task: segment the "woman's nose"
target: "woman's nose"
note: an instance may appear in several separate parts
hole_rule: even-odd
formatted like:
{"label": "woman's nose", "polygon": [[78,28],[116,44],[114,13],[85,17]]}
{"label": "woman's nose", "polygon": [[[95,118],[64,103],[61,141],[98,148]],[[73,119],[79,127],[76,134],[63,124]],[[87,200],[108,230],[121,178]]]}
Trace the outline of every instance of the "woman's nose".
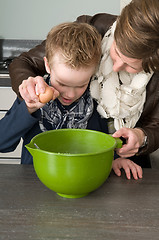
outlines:
{"label": "woman's nose", "polygon": [[115,61],[113,65],[113,70],[114,72],[118,72],[124,70],[125,66],[125,64],[126,63],[122,62],[123,61],[119,59]]}

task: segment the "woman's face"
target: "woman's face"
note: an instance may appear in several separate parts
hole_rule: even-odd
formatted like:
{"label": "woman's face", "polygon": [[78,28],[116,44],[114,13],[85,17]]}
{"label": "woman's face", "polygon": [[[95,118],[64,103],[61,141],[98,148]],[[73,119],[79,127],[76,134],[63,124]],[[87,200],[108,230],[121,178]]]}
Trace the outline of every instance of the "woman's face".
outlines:
{"label": "woman's face", "polygon": [[113,63],[113,71],[115,72],[124,71],[130,73],[137,73],[143,70],[142,67],[142,60],[139,59],[129,58],[123,55],[118,49],[116,45],[115,41],[114,41],[111,47],[110,51],[110,55],[112,59]]}

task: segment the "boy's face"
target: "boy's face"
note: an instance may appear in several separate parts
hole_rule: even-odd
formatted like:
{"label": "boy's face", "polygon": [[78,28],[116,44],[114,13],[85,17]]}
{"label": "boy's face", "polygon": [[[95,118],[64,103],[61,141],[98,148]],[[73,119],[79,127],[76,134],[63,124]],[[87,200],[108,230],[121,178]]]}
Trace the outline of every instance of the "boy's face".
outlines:
{"label": "boy's face", "polygon": [[67,105],[67,106],[71,104],[80,98],[83,94],[87,88],[91,77],[94,74],[95,68],[94,66],[78,69],[73,69],[63,63],[60,58],[60,55],[56,55],[54,58],[54,62],[51,69],[49,66],[46,58],[44,58],[46,70],[50,75],[51,85],[59,92],[59,96],[58,99],[63,105]]}

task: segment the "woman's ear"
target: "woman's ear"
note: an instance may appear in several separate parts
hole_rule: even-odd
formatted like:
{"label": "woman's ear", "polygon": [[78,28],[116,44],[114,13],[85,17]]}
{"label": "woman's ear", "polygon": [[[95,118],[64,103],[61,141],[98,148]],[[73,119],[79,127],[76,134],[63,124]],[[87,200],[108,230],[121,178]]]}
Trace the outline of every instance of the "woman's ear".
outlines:
{"label": "woman's ear", "polygon": [[44,59],[45,68],[48,74],[50,74],[51,70],[50,72],[50,69],[47,58],[45,56]]}

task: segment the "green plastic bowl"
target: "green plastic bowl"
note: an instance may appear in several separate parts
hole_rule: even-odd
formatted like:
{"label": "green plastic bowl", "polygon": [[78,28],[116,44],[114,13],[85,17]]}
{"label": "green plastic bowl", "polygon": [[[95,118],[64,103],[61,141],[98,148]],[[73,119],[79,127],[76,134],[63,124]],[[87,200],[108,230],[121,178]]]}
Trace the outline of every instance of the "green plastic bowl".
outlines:
{"label": "green plastic bowl", "polygon": [[116,139],[109,135],[97,131],[82,129],[61,129],[57,130],[53,130],[41,133],[35,136],[26,147],[33,157],[33,163],[36,174],[43,184],[63,197],[70,198],[77,198],[82,197],[95,190],[103,184],[109,175],[111,170],[114,153],[114,149],[117,147],[121,147],[122,144],[120,140],[116,141]]}

